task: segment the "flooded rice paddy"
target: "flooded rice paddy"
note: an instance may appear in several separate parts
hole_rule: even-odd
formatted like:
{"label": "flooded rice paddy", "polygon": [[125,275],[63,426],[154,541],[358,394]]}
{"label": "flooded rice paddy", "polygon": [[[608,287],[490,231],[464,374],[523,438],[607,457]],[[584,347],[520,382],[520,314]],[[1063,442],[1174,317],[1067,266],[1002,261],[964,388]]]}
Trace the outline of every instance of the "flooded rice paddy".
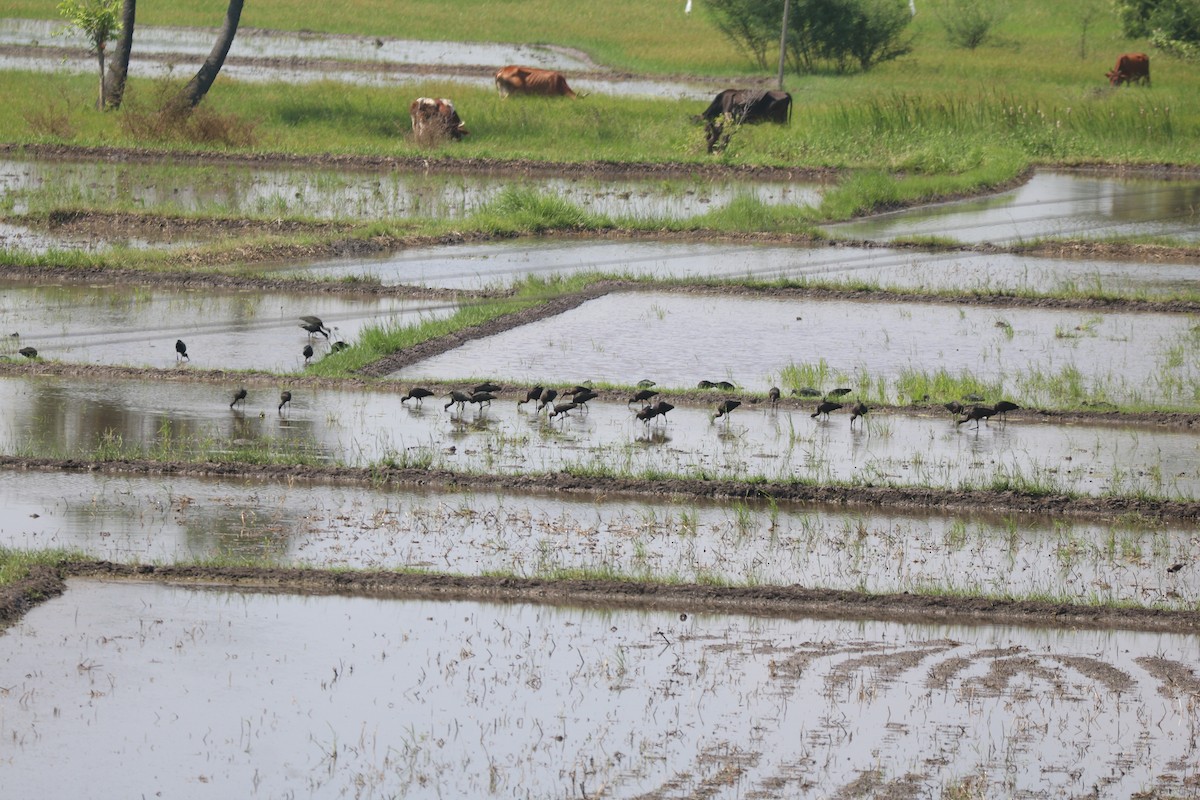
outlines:
{"label": "flooded rice paddy", "polygon": [[200,786],[225,796],[283,795],[302,785],[307,796],[590,796],[827,797],[840,791],[934,795],[952,786],[971,787],[981,795],[1131,796],[1139,791],[1173,792],[1196,778],[1196,638],[1158,633],[762,618],[731,615],[270,594],[222,589],[71,580],[65,595],[41,605],[5,633],[0,670],[0,721],[6,789],[22,797],[82,795],[98,784],[117,796],[172,795]]}
{"label": "flooded rice paddy", "polygon": [[[223,78],[251,82],[280,82],[297,84],[332,81],[371,86],[394,86],[451,82],[492,89],[494,69],[513,63],[567,70],[587,70],[589,78],[569,77],[576,91],[623,96],[646,96],[709,100],[715,92],[711,85],[684,79],[635,78],[619,74],[606,77],[604,67],[594,64],[582,52],[555,46],[401,40],[300,32],[273,31],[242,27],[220,72]],[[80,37],[54,40],[53,33],[60,25],[51,21],[0,18],[0,46],[18,51],[0,54],[0,70],[86,73],[95,69],[86,44]],[[209,52],[216,35],[216,29],[148,27],[137,26],[138,43],[131,57],[131,73],[148,78],[178,77],[179,63],[194,62],[198,65]],[[37,49],[65,47],[74,47],[76,54],[65,58],[58,49],[41,52]]]}
{"label": "flooded rice paddy", "polygon": [[476,374],[487,363],[491,379],[536,383],[565,378],[633,385],[646,377],[668,387],[695,387],[700,380],[727,380],[747,390],[765,392],[789,366],[825,364],[830,378],[850,387],[868,386],[898,401],[894,383],[908,373],[969,374],[982,381],[994,382],[1032,406],[1051,404],[1046,389],[1068,379],[1084,399],[1109,402],[1194,403],[1200,389],[1200,366],[1196,354],[1200,338],[1200,321],[1188,315],[1025,308],[997,309],[967,305],[681,295],[664,292],[619,292],[597,298],[559,316],[481,339],[398,371],[392,376],[409,382]]}
{"label": "flooded rice paddy", "polygon": [[902,237],[937,236],[968,243],[1009,243],[1045,238],[1085,239],[1118,236],[1170,236],[1190,242],[1200,241],[1200,180],[1193,178],[1175,180],[1038,172],[1025,185],[1001,194],[883,214],[831,227],[841,237],[886,240]]}
{"label": "flooded rice paddy", "polygon": [[583,473],[831,481],[863,485],[930,486],[949,489],[985,488],[1003,479],[1092,495],[1143,494],[1177,499],[1200,498],[1200,438],[1191,433],[1153,427],[1041,422],[1028,418],[979,425],[956,425],[947,413],[910,414],[874,412],[852,429],[845,409],[824,421],[810,418],[811,405],[802,410],[770,410],[766,403],[738,408],[728,424],[712,422],[710,408],[678,407],[664,424],[646,425],[634,419],[634,407],[592,400],[587,413],[577,411],[552,421],[527,406],[519,410],[511,393],[489,406],[445,410],[445,398],[431,398],[420,408],[392,393],[293,389],[291,406],[279,412],[279,389],[251,388],[244,408],[230,409],[236,378],[228,386],[124,380],[30,379],[0,378],[0,401],[7,412],[0,426],[0,449],[9,454],[84,459],[98,453],[155,454],[165,458],[216,457],[233,453],[287,455],[319,463],[364,466],[379,463],[518,475],[568,469]]}
{"label": "flooded rice paddy", "polygon": [[733,179],[605,179],[411,172],[392,170],[355,170],[344,167],[310,168],[224,166],[200,167],[86,161],[0,159],[0,204],[14,215],[42,207],[132,208],[155,213],[195,213],[261,217],[296,216],[314,219],[377,219],[381,217],[458,218],[472,214],[510,188],[519,186],[564,199],[588,211],[618,219],[685,218],[705,213],[742,196],[751,196],[770,204],[811,204],[819,201],[821,186],[810,182],[751,182]]}
{"label": "flooded rice paddy", "polygon": [[862,284],[901,291],[945,291],[1041,293],[1093,291],[1133,296],[1170,297],[1185,293],[1200,294],[1200,270],[1193,264],[1148,263],[1028,256],[1000,253],[936,253],[878,248],[665,241],[605,241],[579,240],[539,240],[413,248],[379,256],[356,256],[268,269],[279,276],[336,279],[363,277],[383,284],[468,289],[497,288],[531,275],[612,274],[634,278],[676,279],[707,278],[760,281],[779,280],[850,286]]}
{"label": "flooded rice paddy", "polygon": [[564,497],[513,492],[473,492],[330,486],[320,483],[28,471],[0,473],[0,546],[30,550],[62,549],[122,563],[246,562],[288,567],[425,570],[463,575],[509,574],[531,578],[552,578],[565,572],[744,586],[788,586],[887,593],[955,592],[998,597],[1052,597],[1061,602],[1149,604],[1166,608],[1193,608],[1200,600],[1200,584],[1192,578],[1200,561],[1200,537],[1194,528],[1147,523],[1095,523],[1021,515],[909,514],[806,505]]}
{"label": "flooded rice paddy", "polygon": [[[287,294],[260,291],[182,290],[106,285],[32,285],[16,281],[0,281],[0,357],[18,360],[17,349],[32,345],[42,358],[76,362],[168,368],[176,364],[175,340],[185,340],[190,361],[182,365],[215,369],[260,369],[299,373],[304,367],[303,347],[312,344],[316,360],[328,353],[333,340],[353,341],[367,326],[405,325],[454,313],[453,304],[446,301],[347,296],[315,293]],[[312,337],[299,327],[303,315],[317,315],[333,332],[328,340],[321,335]]]}

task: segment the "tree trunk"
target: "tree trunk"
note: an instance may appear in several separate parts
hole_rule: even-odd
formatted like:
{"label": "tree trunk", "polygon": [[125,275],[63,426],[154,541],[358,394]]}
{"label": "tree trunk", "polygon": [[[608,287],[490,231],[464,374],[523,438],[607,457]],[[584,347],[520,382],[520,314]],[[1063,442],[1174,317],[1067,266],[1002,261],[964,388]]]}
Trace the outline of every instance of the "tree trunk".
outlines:
{"label": "tree trunk", "polygon": [[99,77],[99,89],[97,102],[96,106],[98,110],[104,110],[105,104],[104,81],[104,67],[105,57],[103,44],[97,48],[96,53],[98,59]]}
{"label": "tree trunk", "polygon": [[222,66],[230,48],[237,30],[244,0],[230,0],[224,23],[219,33],[217,41],[203,65],[195,76],[176,97],[175,102],[182,109],[192,109],[200,103],[215,80]]}
{"label": "tree trunk", "polygon": [[123,0],[121,20],[121,31],[104,82],[104,98],[109,108],[118,109],[122,102],[126,81],[135,23],[135,12],[136,0]]}

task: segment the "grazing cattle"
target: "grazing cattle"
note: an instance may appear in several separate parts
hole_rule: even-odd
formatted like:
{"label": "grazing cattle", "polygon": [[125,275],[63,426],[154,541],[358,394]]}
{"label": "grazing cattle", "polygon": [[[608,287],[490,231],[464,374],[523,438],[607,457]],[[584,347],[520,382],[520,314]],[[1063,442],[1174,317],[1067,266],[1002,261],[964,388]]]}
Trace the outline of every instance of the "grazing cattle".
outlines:
{"label": "grazing cattle", "polygon": [[451,101],[445,98],[435,98],[421,97],[410,103],[410,115],[414,136],[420,141],[438,140],[447,137],[458,140],[469,134]]}
{"label": "grazing cattle", "polygon": [[549,70],[513,65],[509,65],[498,70],[495,75],[495,83],[500,96],[507,97],[513,93],[576,98],[576,93],[569,87],[565,78],[560,72]]}
{"label": "grazing cattle", "polygon": [[1118,86],[1124,83],[1140,83],[1145,80],[1146,85],[1150,85],[1149,59],[1145,53],[1126,53],[1118,57],[1115,68],[1106,74],[1112,86]]}
{"label": "grazing cattle", "polygon": [[792,101],[791,96],[788,92],[728,89],[718,94],[707,109],[700,115],[700,119],[711,121],[727,113],[731,115],[736,122],[756,123],[765,121],[786,124],[790,121]]}

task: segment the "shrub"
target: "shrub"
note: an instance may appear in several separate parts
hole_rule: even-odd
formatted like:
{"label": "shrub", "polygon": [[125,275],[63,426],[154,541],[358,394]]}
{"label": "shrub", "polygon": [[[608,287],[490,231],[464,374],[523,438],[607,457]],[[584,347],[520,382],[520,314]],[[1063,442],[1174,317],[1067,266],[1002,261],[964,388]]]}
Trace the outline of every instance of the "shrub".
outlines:
{"label": "shrub", "polygon": [[972,50],[984,43],[992,35],[992,30],[1006,15],[1008,9],[1005,5],[987,0],[942,0],[934,6],[935,15],[946,33],[947,39],[952,45]]}

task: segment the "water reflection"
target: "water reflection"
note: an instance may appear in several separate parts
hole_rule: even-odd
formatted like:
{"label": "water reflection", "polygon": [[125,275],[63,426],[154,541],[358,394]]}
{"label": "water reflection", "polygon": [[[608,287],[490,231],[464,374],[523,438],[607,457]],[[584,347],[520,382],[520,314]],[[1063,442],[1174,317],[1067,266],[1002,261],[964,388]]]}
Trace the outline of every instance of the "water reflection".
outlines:
{"label": "water reflection", "polygon": [[1193,179],[1151,179],[1136,177],[1108,177],[1070,173],[1038,172],[1025,185],[1000,195],[910,209],[832,226],[839,235],[852,238],[885,239],[909,236],[941,236],[964,242],[1012,242],[1046,237],[1089,238],[1117,236],[1170,236],[1190,241],[1200,240],[1200,228],[1197,224],[1200,195],[1200,181]]}
{"label": "water reflection", "polygon": [[158,213],[210,212],[218,208],[223,214],[274,217],[289,215],[320,219],[376,219],[382,217],[418,217],[459,218],[475,212],[509,188],[517,185],[558,197],[592,212],[616,219],[678,218],[703,214],[740,196],[752,196],[766,203],[810,204],[819,201],[821,186],[810,182],[756,181],[698,178],[691,179],[575,178],[439,173],[377,169],[257,167],[230,166],[194,168],[174,165],[55,160],[8,160],[0,160],[0,188],[18,215],[68,194],[79,204],[100,208],[136,208]]}

